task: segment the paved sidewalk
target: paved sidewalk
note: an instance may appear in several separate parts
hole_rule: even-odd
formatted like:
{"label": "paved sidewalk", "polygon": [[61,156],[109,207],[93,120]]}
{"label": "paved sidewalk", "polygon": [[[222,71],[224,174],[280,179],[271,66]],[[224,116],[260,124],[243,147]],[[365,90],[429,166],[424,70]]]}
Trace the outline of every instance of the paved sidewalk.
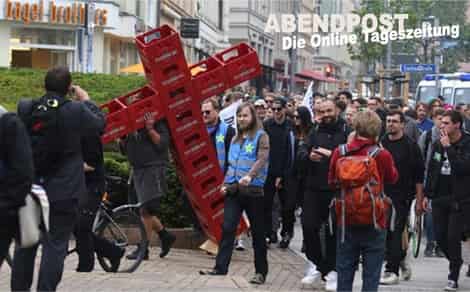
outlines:
{"label": "paved sidewalk", "polygon": [[[173,250],[165,260],[158,257],[159,249],[155,248],[151,250],[150,261],[144,261],[137,271],[131,274],[118,274],[106,273],[100,270],[91,273],[81,274],[74,271],[77,259],[75,255],[67,258],[64,276],[58,291],[205,291],[314,291],[313,287],[302,287],[300,282],[304,269],[305,261],[300,253],[301,239],[301,233],[300,226],[296,226],[296,236],[291,246],[292,250],[281,250],[277,247],[269,249],[269,274],[266,284],[258,287],[249,284],[248,279],[253,275],[253,256],[251,250],[243,251],[235,251],[228,276],[218,277],[200,276],[197,272],[201,269],[207,269],[212,267],[214,263],[214,258],[201,251]],[[412,281],[402,282],[397,286],[389,287],[381,287],[379,291],[441,291],[446,283],[447,273],[447,260],[434,258],[429,259],[421,258],[412,261],[413,271]],[[4,265],[0,272],[0,291],[9,291],[10,268]],[[460,291],[470,291],[470,280],[464,276],[466,269],[461,274]],[[360,291],[360,275],[356,274],[356,280],[355,291]]]}

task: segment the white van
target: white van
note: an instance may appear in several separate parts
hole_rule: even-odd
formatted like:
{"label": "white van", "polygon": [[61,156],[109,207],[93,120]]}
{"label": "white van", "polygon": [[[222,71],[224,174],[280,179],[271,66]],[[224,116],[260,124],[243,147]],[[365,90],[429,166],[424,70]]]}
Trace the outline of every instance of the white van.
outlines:
{"label": "white van", "polygon": [[418,89],[417,87],[415,101],[419,102],[429,103],[433,99],[437,98],[438,95],[443,95],[446,104],[452,104],[452,101],[456,78],[460,75],[453,74],[440,74],[439,77],[441,89],[439,93],[437,92],[436,83],[436,74],[429,74],[425,75],[423,80],[419,82]]}
{"label": "white van", "polygon": [[436,74],[427,74],[421,82],[420,80],[416,93],[415,101],[428,103],[439,95],[443,95],[445,104],[448,104],[454,106],[459,103],[470,103],[470,73],[451,73],[449,74],[439,74],[440,85],[441,89],[439,93],[437,93],[436,84]]}
{"label": "white van", "polygon": [[470,104],[470,73],[466,73],[468,74],[463,74],[460,76],[460,80],[456,81],[456,83],[454,89],[453,100],[453,104],[454,106],[459,104],[462,103],[466,104]]}

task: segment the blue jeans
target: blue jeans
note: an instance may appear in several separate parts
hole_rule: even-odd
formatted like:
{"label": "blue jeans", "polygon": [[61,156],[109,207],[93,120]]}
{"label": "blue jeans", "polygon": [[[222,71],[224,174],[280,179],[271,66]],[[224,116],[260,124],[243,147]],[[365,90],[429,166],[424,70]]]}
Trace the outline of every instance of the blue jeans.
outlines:
{"label": "blue jeans", "polygon": [[359,226],[361,227],[346,226],[345,233],[345,239],[343,243],[341,240],[342,227],[338,227],[337,234],[337,249],[336,268],[338,275],[338,282],[337,291],[352,291],[355,272],[358,266],[361,255],[362,257],[363,272],[362,276],[363,282],[362,291],[377,291],[378,289],[384,257],[386,238],[386,230],[377,230],[370,226]]}
{"label": "blue jeans", "polygon": [[433,217],[431,212],[426,212],[424,215],[424,220],[425,220],[424,224],[425,226],[425,230],[427,241],[427,243],[433,242],[435,241],[434,234]]}

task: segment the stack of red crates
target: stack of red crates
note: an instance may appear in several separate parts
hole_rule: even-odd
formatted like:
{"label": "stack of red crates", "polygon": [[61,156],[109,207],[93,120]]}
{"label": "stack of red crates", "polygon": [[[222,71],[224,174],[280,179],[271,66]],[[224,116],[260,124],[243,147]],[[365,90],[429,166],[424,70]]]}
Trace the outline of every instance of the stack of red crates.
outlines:
{"label": "stack of red crates", "polygon": [[[176,163],[180,179],[204,231],[215,241],[220,240],[223,217],[223,198],[218,190],[223,182],[223,175],[218,164],[214,150],[203,122],[200,106],[200,87],[195,88],[191,80],[191,74],[186,61],[178,34],[167,25],[137,36],[136,41],[149,84],[159,95],[161,101],[166,107],[166,118],[171,133],[173,148],[173,157]],[[207,67],[197,77],[201,78],[210,75],[211,69],[219,69],[223,67],[216,59],[205,63]],[[223,89],[224,91],[227,85],[224,77]]]}
{"label": "stack of red crates", "polygon": [[[137,36],[136,43],[149,85],[111,101],[101,107],[106,113],[107,125],[102,140],[107,143],[144,127],[144,114],[151,113],[156,120],[166,118],[170,131],[173,144],[172,151],[178,175],[204,231],[213,240],[218,242],[221,237],[221,228],[223,221],[223,197],[219,191],[224,178],[218,163],[216,153],[202,119],[200,103],[203,99],[223,93],[227,89],[257,76],[262,72],[256,52],[246,44],[239,44],[188,68],[179,36],[171,27],[166,25]],[[243,219],[237,232],[241,232],[248,227]]]}

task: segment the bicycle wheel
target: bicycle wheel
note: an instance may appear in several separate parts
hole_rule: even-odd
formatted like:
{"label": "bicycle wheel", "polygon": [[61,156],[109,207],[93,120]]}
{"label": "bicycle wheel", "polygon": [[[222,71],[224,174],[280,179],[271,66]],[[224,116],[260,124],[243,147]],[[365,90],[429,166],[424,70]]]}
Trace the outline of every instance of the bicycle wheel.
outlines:
{"label": "bicycle wheel", "polygon": [[414,237],[413,244],[413,254],[416,259],[419,255],[420,248],[421,244],[422,233],[423,227],[423,217],[422,215],[420,216],[416,216],[415,220],[415,231],[413,237]]}
{"label": "bicycle wheel", "polygon": [[[138,257],[134,260],[128,260],[125,256],[121,259],[121,263],[117,272],[125,272],[130,273],[135,271],[141,263],[148,247],[148,241],[144,225],[138,213],[138,209],[134,207],[119,207],[110,212],[105,212],[101,213],[101,217],[98,221],[96,226],[95,233],[99,238],[104,239],[119,248],[125,249],[124,254],[127,254],[136,252]],[[109,259],[104,256],[97,253],[97,257],[100,264],[103,269],[108,272],[112,272],[112,268]]]}
{"label": "bicycle wheel", "polygon": [[5,261],[10,268],[12,267],[12,258],[9,252],[8,252],[5,258]]}

